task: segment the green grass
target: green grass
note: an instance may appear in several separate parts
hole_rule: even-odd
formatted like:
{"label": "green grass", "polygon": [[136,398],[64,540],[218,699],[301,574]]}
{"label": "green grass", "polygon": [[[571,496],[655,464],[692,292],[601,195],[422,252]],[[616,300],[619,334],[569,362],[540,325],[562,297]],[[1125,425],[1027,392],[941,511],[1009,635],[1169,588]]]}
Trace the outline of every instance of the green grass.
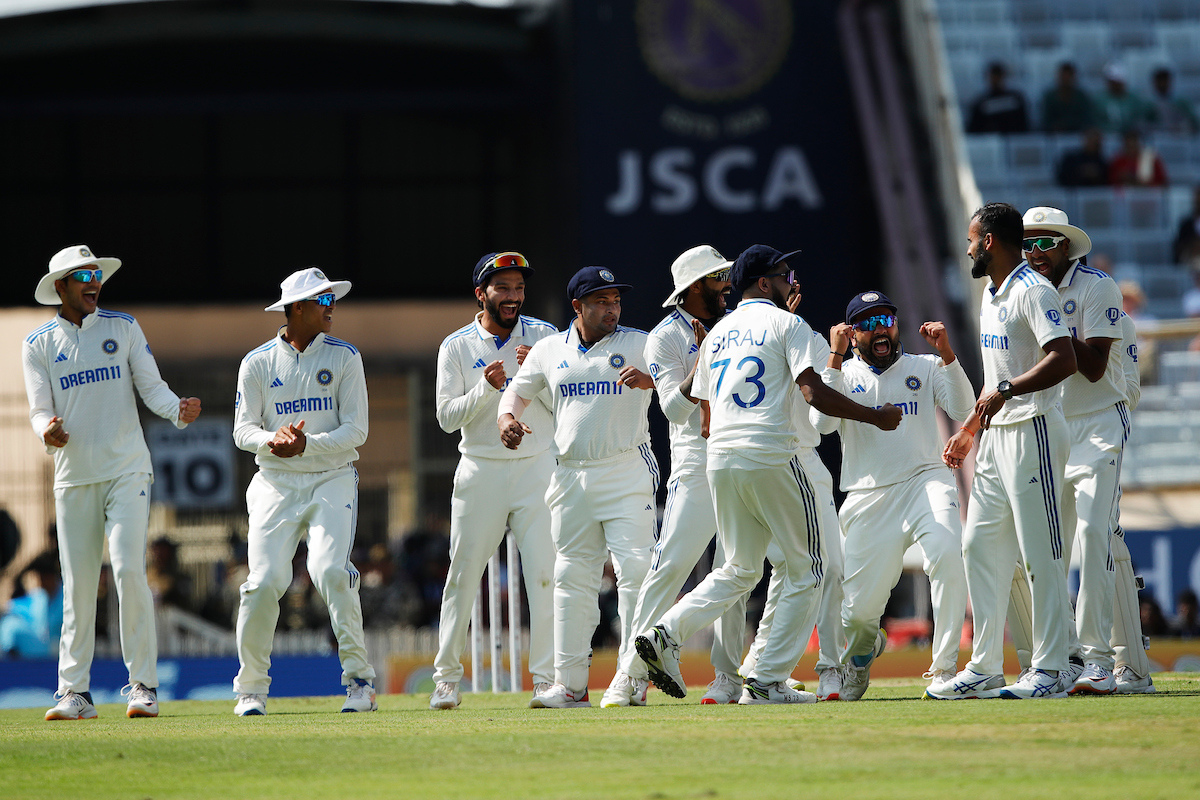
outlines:
{"label": "green grass", "polygon": [[339,714],[339,698],[272,698],[266,718],[235,718],[231,702],[166,702],[158,720],[128,720],[119,705],[102,705],[96,721],[46,723],[40,709],[0,710],[0,796],[6,800],[33,798],[348,798],[819,798],[953,798],[1021,800],[1028,798],[1179,798],[1200,796],[1200,675],[1156,674],[1157,695],[1040,701],[919,702],[923,684],[906,680],[878,680],[862,702],[782,707],[698,706],[699,690],[680,702],[653,691],[649,708],[529,710],[526,695],[465,695],[462,707],[453,712],[430,712],[425,695],[382,695],[378,714]]}

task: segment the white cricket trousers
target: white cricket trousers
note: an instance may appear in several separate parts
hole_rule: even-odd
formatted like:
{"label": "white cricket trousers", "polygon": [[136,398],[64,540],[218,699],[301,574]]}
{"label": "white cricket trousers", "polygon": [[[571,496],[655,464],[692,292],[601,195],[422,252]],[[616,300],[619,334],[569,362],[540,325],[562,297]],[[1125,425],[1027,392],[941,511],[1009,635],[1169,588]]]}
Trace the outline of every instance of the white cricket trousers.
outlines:
{"label": "white cricket trousers", "polygon": [[1111,644],[1115,582],[1115,565],[1112,557],[1111,540],[1114,512],[1118,497],[1120,471],[1129,415],[1123,401],[1093,414],[1068,418],[1066,422],[1071,445],[1065,472],[1066,488],[1063,499],[1063,529],[1069,535],[1064,544],[1064,567],[1069,564],[1072,548],[1079,547],[1080,582],[1075,609],[1078,655],[1086,662],[1093,662],[1110,671],[1114,668],[1114,650]]}
{"label": "white cricket trousers", "polygon": [[1033,646],[1032,667],[1053,672],[1066,669],[1068,658],[1068,604],[1061,521],[1062,480],[1069,448],[1066,424],[1058,406],[1045,414],[1008,425],[994,425],[983,433],[980,441],[963,544],[967,583],[974,616],[973,656],[967,667],[981,674],[1003,674],[1004,625],[1015,563],[1022,562],[1027,566],[1032,597]]}
{"label": "white cricket trousers", "polygon": [[718,533],[725,555],[725,563],[682,599],[659,621],[675,641],[682,642],[723,614],[756,586],[762,576],[768,547],[773,541],[781,550],[781,561],[786,567],[770,633],[751,674],[743,676],[768,683],[786,680],[799,660],[808,637],[803,632],[812,631],[818,610],[824,551],[815,491],[796,456],[786,465],[774,468],[710,470],[708,474],[717,516]]}
{"label": "white cricket trousers", "polygon": [[554,680],[576,693],[587,689],[592,637],[600,618],[598,600],[605,561],[611,553],[617,584],[619,617],[621,624],[618,664],[625,662],[632,647],[632,621],[640,587],[648,571],[657,530],[654,493],[657,489],[657,463],[648,443],[606,460],[585,462],[560,460],[544,498],[551,511],[551,534],[557,551],[554,574]]}
{"label": "white cricket trousers", "polygon": [[343,669],[342,684],[347,685],[352,677],[373,681],[376,675],[367,658],[359,593],[359,574],[350,560],[357,520],[358,498],[358,473],[352,466],[318,473],[297,473],[261,469],[253,478],[246,492],[249,515],[248,554],[249,574],[240,591],[241,597],[235,635],[241,667],[233,683],[237,693],[267,694],[271,680],[268,674],[274,635],[279,614],[279,601],[293,580],[292,561],[303,534],[308,533],[307,570],[316,589],[327,606]]}
{"label": "white cricket trousers", "polygon": [[122,653],[131,681],[157,689],[157,647],[153,598],[147,583],[145,564],[151,477],[148,473],[127,473],[109,481],[54,489],[58,541],[62,572],[64,605],[59,654],[58,692],[72,691],[80,693],[90,691],[90,670],[94,655],[98,587],[105,539],[108,543],[113,576],[116,585]]}
{"label": "white cricket trousers", "polygon": [[[834,497],[832,476],[821,460],[815,448],[799,448],[796,456],[817,497],[817,508],[824,552],[824,570],[816,625],[819,647],[818,657],[813,669],[818,673],[839,664],[847,643],[842,621],[843,587],[843,536]],[[769,636],[787,569],[779,549],[773,542],[767,549],[767,559],[772,566],[762,617],[753,642],[741,667],[740,674],[750,674]],[[809,633],[798,632],[807,645]],[[742,609],[743,626],[745,617],[743,604]]]}
{"label": "white cricket trousers", "polygon": [[924,572],[929,576],[934,619],[932,670],[956,671],[967,600],[967,585],[962,553],[962,532],[958,491],[952,475],[947,468],[926,469],[899,483],[872,490],[848,492],[839,515],[845,535],[845,565],[843,618],[847,639],[846,660],[872,653],[881,617],[892,592],[902,573],[904,552],[914,543],[922,550]]}
{"label": "white cricket trousers", "polygon": [[[550,513],[544,499],[555,464],[553,455],[548,452],[526,458],[492,459],[463,455],[455,472],[451,505],[450,532],[450,563],[442,598],[439,629],[439,646],[435,661],[434,680],[458,683],[465,673],[460,659],[467,644],[472,611],[488,560],[503,540],[506,528],[510,528],[520,553],[520,569],[524,577],[530,621],[529,668],[534,683],[553,683],[553,583],[555,550],[550,531]],[[520,626],[520,619],[509,621],[510,626]]]}
{"label": "white cricket trousers", "polygon": [[[650,568],[640,589],[631,627],[634,636],[649,630],[670,608],[716,534],[716,518],[706,472],[702,469],[690,469],[671,474],[659,538],[653,549]],[[735,605],[716,623],[712,659],[715,671],[736,678],[744,644],[745,622],[745,602]],[[619,667],[631,676],[643,679],[647,677],[646,665],[630,647]]]}

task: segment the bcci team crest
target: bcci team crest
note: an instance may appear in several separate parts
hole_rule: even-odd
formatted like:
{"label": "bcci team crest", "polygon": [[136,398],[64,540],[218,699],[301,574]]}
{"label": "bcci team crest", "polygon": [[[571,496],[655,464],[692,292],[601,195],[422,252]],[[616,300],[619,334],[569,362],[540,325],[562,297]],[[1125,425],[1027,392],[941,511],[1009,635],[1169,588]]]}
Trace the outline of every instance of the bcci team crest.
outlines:
{"label": "bcci team crest", "polygon": [[922,383],[918,377],[911,375],[905,379],[905,384],[908,389],[912,391],[916,391],[920,389],[922,385]]}
{"label": "bcci team crest", "polygon": [[324,281],[328,280],[323,272],[316,268],[314,271],[315,276]]}
{"label": "bcci team crest", "polygon": [[601,269],[598,273],[599,277],[604,280],[611,283],[615,281],[615,277],[609,270],[605,269]]}
{"label": "bcci team crest", "polygon": [[115,354],[118,350],[118,345],[114,339],[108,339],[103,342],[102,347],[104,352],[109,355]]}
{"label": "bcci team crest", "polygon": [[625,357],[621,354],[612,354],[609,358],[609,364],[615,369],[620,369],[624,367],[626,363]]}
{"label": "bcci team crest", "polygon": [[1005,322],[1008,316],[1008,311],[1007,307],[1001,306],[998,310],[997,315],[999,322]]}
{"label": "bcci team crest", "polygon": [[317,380],[320,385],[325,386],[329,385],[331,382],[333,377],[331,371],[327,369],[321,369],[317,374]]}
{"label": "bcci team crest", "polygon": [[1064,310],[1065,314],[1070,315],[1074,314],[1076,310],[1077,306],[1074,300],[1068,299],[1064,304]]}
{"label": "bcci team crest", "polygon": [[84,258],[91,258],[92,254],[87,248],[81,247],[79,251],[80,256]]}
{"label": "bcci team crest", "polygon": [[874,292],[869,292],[862,295],[860,299],[864,302],[873,302],[879,299],[879,295]]}

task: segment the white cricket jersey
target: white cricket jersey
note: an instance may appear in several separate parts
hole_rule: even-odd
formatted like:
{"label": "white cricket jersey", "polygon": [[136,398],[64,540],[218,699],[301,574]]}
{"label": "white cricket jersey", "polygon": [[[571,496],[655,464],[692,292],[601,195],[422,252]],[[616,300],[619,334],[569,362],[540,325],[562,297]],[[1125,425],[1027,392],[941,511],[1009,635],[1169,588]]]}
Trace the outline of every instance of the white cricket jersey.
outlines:
{"label": "white cricket jersey", "polygon": [[[1056,287],[1023,261],[997,289],[990,280],[983,295],[980,314],[981,350],[984,369],[984,386],[993,391],[1000,381],[1016,378],[1035,366],[1045,354],[1042,348],[1052,340],[1071,335],[1062,322],[1062,308]],[[992,425],[1006,425],[1032,418],[1046,412],[1059,403],[1060,390],[1055,386],[1045,390],[1017,395],[1007,401],[992,420]]]}
{"label": "white cricket jersey", "polygon": [[586,462],[607,459],[629,451],[649,441],[648,412],[652,391],[643,389],[633,389],[618,383],[620,371],[627,366],[633,366],[644,372],[649,372],[644,356],[647,332],[621,326],[588,349],[582,346],[573,321],[566,331],[545,338],[536,343],[505,391],[530,401],[540,398],[550,409],[554,419],[554,439],[560,461]]}
{"label": "white cricket jersey", "polygon": [[554,326],[541,320],[522,315],[506,340],[488,332],[480,323],[482,310],[472,322],[447,337],[439,348],[437,364],[436,413],[439,424],[447,433],[461,431],[459,451],[478,458],[507,459],[535,456],[545,451],[551,444],[553,423],[549,410],[541,400],[534,400],[521,417],[534,433],[525,435],[519,450],[509,450],[500,440],[497,424],[497,410],[502,393],[483,377],[486,366],[496,360],[503,360],[507,386],[519,370],[516,349],[521,344],[531,347],[538,341],[559,332]]}
{"label": "white cricket jersey", "polygon": [[821,369],[813,331],[803,319],[765,299],[746,299],[714,326],[705,340],[693,388],[693,396],[708,400],[711,408],[710,433],[708,444],[708,469],[773,467],[787,464],[799,446],[793,393],[800,393],[795,380],[806,368]]}
{"label": "white cricket jersey", "polygon": [[1091,414],[1110,407],[1125,398],[1124,375],[1121,353],[1121,331],[1120,318],[1123,313],[1120,291],[1115,281],[1104,272],[1075,262],[1068,270],[1057,288],[1063,308],[1063,319],[1072,336],[1083,341],[1092,338],[1116,339],[1109,350],[1108,364],[1103,376],[1095,384],[1080,372],[1076,372],[1061,383],[1063,412],[1067,418]]}
{"label": "white cricket jersey", "polygon": [[649,333],[644,355],[649,367],[649,374],[654,378],[661,408],[669,423],[669,434],[671,446],[671,474],[682,474],[688,471],[705,471],[707,444],[701,433],[702,413],[699,403],[690,402],[679,390],[680,384],[687,378],[699,356],[692,324],[695,318],[681,308],[677,308]]}
{"label": "white cricket jersey", "polygon": [[[794,395],[792,416],[795,426],[799,448],[816,448],[820,443],[821,433],[815,425],[815,415],[820,414],[804,398],[802,393],[798,391]],[[824,382],[829,383],[827,364],[831,350],[824,336],[813,330],[812,355],[816,363],[814,368],[821,374]]]}
{"label": "white cricket jersey", "polygon": [[162,379],[142,329],[131,315],[98,308],[77,326],[59,315],[34,331],[22,343],[23,368],[33,430],[39,439],[54,416],[60,417],[69,440],[63,448],[47,448],[54,456],[56,488],[108,481],[126,473],[152,473],[151,460],[138,417],[134,389],[151,411],[183,428],[187,426],[178,421],[180,400]]}
{"label": "white cricket jersey", "polygon": [[1136,409],[1140,401],[1141,391],[1138,358],[1138,349],[1135,324],[1130,316],[1122,311],[1121,322],[1121,330],[1122,338],[1120,342],[1114,343],[1113,348],[1120,347],[1122,360],[1122,369],[1125,380],[1125,398],[1130,410]]}
{"label": "white cricket jersey", "polygon": [[839,431],[842,450],[841,489],[846,492],[874,489],[901,483],[922,471],[935,468],[947,470],[941,458],[943,443],[934,408],[941,406],[952,419],[962,422],[969,417],[975,406],[975,393],[958,359],[945,366],[937,355],[912,355],[904,353],[886,370],[880,371],[857,356],[844,363],[840,371],[832,371],[830,386],[861,404],[876,409],[889,402],[902,411],[900,427],[892,431],[884,431],[873,425],[820,414],[819,428],[822,432]]}
{"label": "white cricket jersey", "polygon": [[[351,344],[320,332],[302,353],[278,336],[249,352],[244,358],[239,369],[233,436],[239,448],[256,454],[255,461],[263,469],[305,473],[317,473],[345,467],[359,457],[356,448],[365,442],[368,432],[368,402],[362,356]],[[276,457],[267,446],[279,428],[305,420],[306,447],[302,454],[288,458]]]}

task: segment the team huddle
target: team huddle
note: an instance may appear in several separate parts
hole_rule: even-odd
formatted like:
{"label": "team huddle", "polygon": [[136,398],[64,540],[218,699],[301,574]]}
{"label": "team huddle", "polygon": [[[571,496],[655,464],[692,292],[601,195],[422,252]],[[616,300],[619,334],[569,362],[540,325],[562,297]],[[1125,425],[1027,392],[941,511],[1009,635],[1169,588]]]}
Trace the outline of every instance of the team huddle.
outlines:
{"label": "team huddle", "polygon": [[[1035,698],[1154,691],[1139,620],[1135,580],[1117,517],[1121,455],[1140,388],[1133,331],[1113,279],[1083,263],[1091,241],[1056,208],[1017,209],[997,202],[977,210],[967,230],[973,277],[989,279],[980,314],[984,388],[976,397],[941,321],[901,324],[901,310],[878,290],[856,294],[827,340],[803,321],[793,254],[754,244],[731,262],[704,244],[675,259],[667,315],[650,333],[620,325],[622,293],[634,288],[603,267],[584,267],[566,285],[575,316],[565,331],[521,313],[531,266],[519,252],[489,253],[473,269],[478,315],[442,342],[437,361],[436,417],[444,430],[462,434],[451,503],[450,564],[443,593],[431,709],[457,708],[471,612],[487,560],[510,528],[518,544],[530,612],[531,708],[589,707],[588,678],[603,570],[610,559],[616,577],[620,634],[617,670],[601,706],[646,705],[650,683],[672,697],[686,697],[679,645],[711,623],[713,678],[700,703],[772,704],[861,699],[887,639],[879,623],[910,546],[919,546],[931,589],[934,625],[926,699]],[[106,538],[116,578],[131,717],[158,715],[153,612],[144,565],[151,470],[133,396],[181,428],[199,417],[200,401],[171,393],[134,318],[98,308],[99,289],[121,264],[76,245],[55,255],[34,296],[60,313],[24,340],[23,360],[33,428],[55,457],[55,497],[65,602],[54,720],[96,717],[89,690],[98,577]],[[309,572],[331,615],[347,696],[341,711],[375,711],[374,671],[367,660],[356,570],[350,559],[357,514],[357,450],[368,434],[363,358],[352,345],[329,335],[337,302],[351,287],[311,267],[288,276],[271,311],[284,311],[286,326],[244,358],[239,372],[233,437],[260,467],[247,490],[249,567],[237,619],[237,715],[265,715],[272,639],[296,547],[307,532]],[[648,411],[653,391],[669,423],[671,467],[661,529],[655,512],[660,470],[650,446]],[[815,452],[821,436],[837,431],[842,445],[842,508],[835,508],[832,477]],[[790,677],[815,626],[819,643],[817,692],[806,692]],[[764,574],[765,559],[772,567],[762,621],[746,649],[746,599]],[[965,526],[954,474],[978,446]],[[975,621],[971,661],[959,672],[956,657],[969,597]],[[1003,638],[1007,620],[1023,671],[1012,684],[1003,676]],[[691,592],[678,594],[714,539],[713,569]],[[1072,608],[1065,572],[1072,546],[1080,551],[1080,590]],[[905,353],[900,330],[916,331],[938,355]],[[962,426],[944,442],[935,409]]]}

